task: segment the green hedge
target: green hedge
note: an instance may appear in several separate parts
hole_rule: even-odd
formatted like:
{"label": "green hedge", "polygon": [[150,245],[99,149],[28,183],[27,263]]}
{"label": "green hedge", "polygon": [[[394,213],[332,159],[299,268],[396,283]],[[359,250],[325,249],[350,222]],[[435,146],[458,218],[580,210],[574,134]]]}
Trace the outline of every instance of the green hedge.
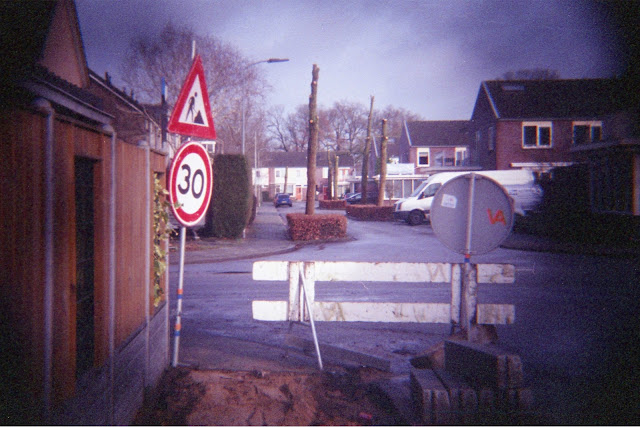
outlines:
{"label": "green hedge", "polygon": [[389,221],[393,220],[393,216],[394,206],[380,206],[368,204],[365,205],[349,204],[346,209],[346,214],[354,219],[360,220],[377,221]]}
{"label": "green hedge", "polygon": [[288,226],[289,237],[294,241],[301,240],[307,241],[310,240],[321,240],[341,238],[346,237],[347,223],[346,216],[337,214],[317,215],[308,215],[300,213],[295,213],[286,215]]}
{"label": "green hedge", "polygon": [[250,183],[250,172],[244,155],[231,154],[227,155],[223,154],[215,156],[213,164],[213,189],[211,203],[206,216],[206,222],[202,235],[210,237],[233,238],[240,238],[245,227],[250,223],[254,215],[252,189]]}

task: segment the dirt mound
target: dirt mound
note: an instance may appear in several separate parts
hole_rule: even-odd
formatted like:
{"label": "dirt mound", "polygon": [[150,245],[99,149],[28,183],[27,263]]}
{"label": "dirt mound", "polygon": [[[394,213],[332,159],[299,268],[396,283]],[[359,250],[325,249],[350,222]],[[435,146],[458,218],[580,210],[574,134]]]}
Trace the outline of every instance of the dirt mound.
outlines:
{"label": "dirt mound", "polygon": [[337,373],[321,372],[309,374],[278,372],[201,371],[179,368],[169,370],[158,388],[153,404],[146,404],[133,423],[137,425],[397,425],[403,423],[391,404],[370,379],[372,373],[361,370]]}

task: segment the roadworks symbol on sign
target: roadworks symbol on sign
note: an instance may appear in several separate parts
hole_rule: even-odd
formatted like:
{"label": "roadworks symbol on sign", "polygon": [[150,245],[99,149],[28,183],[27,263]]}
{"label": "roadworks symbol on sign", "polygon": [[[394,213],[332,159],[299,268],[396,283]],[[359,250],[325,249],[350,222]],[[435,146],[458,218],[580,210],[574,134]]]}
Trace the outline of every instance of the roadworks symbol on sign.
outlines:
{"label": "roadworks symbol on sign", "polygon": [[167,129],[171,132],[189,136],[196,136],[215,140],[216,136],[202,64],[199,54],[195,58],[190,71],[186,79],[172,113]]}

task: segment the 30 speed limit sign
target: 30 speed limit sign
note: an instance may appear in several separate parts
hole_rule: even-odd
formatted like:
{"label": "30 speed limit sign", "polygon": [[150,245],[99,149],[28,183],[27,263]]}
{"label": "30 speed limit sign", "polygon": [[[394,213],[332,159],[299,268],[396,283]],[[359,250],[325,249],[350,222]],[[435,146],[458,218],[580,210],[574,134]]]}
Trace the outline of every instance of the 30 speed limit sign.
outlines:
{"label": "30 speed limit sign", "polygon": [[203,146],[195,142],[188,142],[179,148],[171,165],[168,178],[168,190],[174,216],[185,227],[193,226],[201,220],[207,211],[211,197],[213,181],[212,169],[208,154]]}

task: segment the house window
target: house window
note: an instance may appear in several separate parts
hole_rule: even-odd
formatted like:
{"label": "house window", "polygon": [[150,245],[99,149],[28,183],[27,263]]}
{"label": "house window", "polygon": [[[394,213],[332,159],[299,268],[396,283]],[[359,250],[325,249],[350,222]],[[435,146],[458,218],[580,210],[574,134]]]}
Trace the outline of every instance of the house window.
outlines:
{"label": "house window", "polygon": [[418,166],[429,166],[429,150],[427,149],[425,150],[420,150],[417,152],[418,162]]}
{"label": "house window", "polygon": [[256,170],[256,177],[260,177],[260,171],[258,170]]}
{"label": "house window", "polygon": [[446,154],[444,150],[434,150],[433,157],[435,167],[436,166],[445,166],[446,162]]}
{"label": "house window", "polygon": [[281,172],[280,170],[276,170],[275,172],[275,176],[277,177],[281,177]]}
{"label": "house window", "polygon": [[602,138],[602,123],[599,121],[593,121],[589,122],[573,122],[573,144],[578,145],[589,143],[599,142]]}
{"label": "house window", "polygon": [[531,122],[527,123],[523,123],[522,140],[522,144],[523,148],[546,148],[551,147],[552,141],[552,126],[551,122]]}

